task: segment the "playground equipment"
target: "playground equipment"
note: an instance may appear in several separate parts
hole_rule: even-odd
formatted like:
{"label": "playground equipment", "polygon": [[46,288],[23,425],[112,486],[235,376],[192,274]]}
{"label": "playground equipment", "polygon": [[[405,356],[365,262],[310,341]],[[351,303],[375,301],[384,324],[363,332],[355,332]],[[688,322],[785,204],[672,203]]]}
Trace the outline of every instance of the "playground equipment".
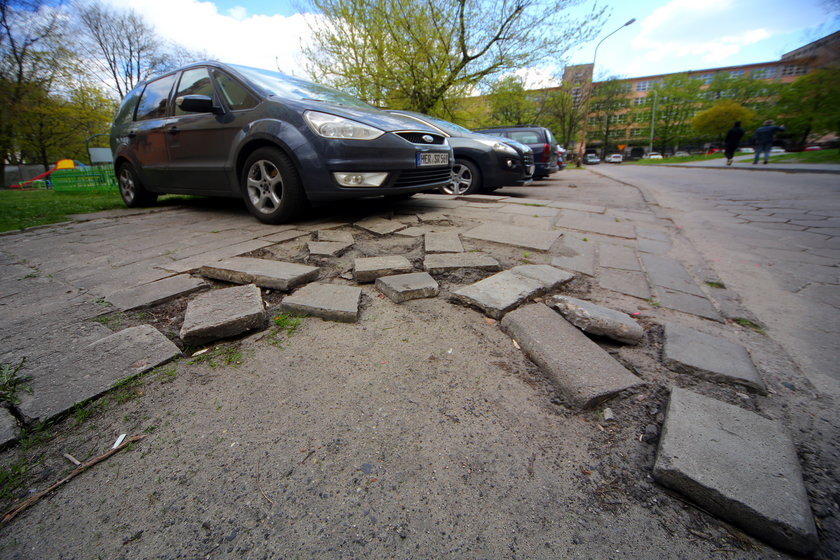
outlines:
{"label": "playground equipment", "polygon": [[113,168],[109,167],[87,166],[75,160],[67,159],[61,159],[47,171],[27,181],[12,185],[8,188],[27,190],[40,189],[52,189],[58,192],[65,191],[105,191],[117,189],[117,182]]}

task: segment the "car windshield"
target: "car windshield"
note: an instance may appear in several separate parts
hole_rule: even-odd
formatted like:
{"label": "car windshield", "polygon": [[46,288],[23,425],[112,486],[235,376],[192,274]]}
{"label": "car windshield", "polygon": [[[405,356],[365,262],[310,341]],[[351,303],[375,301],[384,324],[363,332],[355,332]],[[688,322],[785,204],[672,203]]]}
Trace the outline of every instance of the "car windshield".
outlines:
{"label": "car windshield", "polygon": [[419,118],[428,122],[450,135],[473,134],[471,130],[453,123],[427,115],[419,115],[415,118]]}
{"label": "car windshield", "polygon": [[370,109],[375,107],[350,95],[335,89],[273,71],[237,65],[230,65],[256,85],[274,95],[288,99],[318,101],[346,106]]}

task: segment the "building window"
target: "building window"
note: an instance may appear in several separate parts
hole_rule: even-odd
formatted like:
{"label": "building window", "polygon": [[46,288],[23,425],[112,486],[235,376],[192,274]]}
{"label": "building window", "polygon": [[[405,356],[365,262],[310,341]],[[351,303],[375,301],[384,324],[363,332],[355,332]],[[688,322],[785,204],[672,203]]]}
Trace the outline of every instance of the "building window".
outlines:
{"label": "building window", "polygon": [[634,105],[644,105],[646,102],[646,98],[644,97],[638,97],[633,100]]}
{"label": "building window", "polygon": [[768,79],[775,78],[777,74],[777,67],[767,67],[765,68],[757,69],[750,72],[750,77],[754,79]]}
{"label": "building window", "polygon": [[733,78],[740,77],[744,75],[744,71],[742,70],[733,70],[729,72],[729,76]]}
{"label": "building window", "polygon": [[638,128],[632,128],[630,132],[631,137],[637,137],[642,136],[643,132],[643,130]]}
{"label": "building window", "polygon": [[704,85],[709,85],[711,82],[715,74],[709,73],[701,75],[697,77],[699,78],[698,79],[702,80]]}
{"label": "building window", "polygon": [[648,91],[651,87],[652,85],[652,81],[650,80],[645,80],[647,81],[642,81],[636,82],[635,88],[636,87],[636,92],[644,92]]}
{"label": "building window", "polygon": [[807,73],[807,68],[803,66],[799,65],[786,65],[782,67],[781,76],[792,76],[803,75]]}

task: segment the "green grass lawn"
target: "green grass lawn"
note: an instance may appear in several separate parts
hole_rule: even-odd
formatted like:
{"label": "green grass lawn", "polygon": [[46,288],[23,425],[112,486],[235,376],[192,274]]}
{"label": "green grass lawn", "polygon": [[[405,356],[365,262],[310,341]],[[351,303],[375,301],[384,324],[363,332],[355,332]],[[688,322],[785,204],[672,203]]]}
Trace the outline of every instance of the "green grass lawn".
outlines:
{"label": "green grass lawn", "polygon": [[56,192],[52,190],[10,190],[0,190],[0,231],[10,231],[40,225],[67,221],[67,215],[93,212],[126,207],[117,191],[105,192]]}
{"label": "green grass lawn", "polygon": [[719,159],[724,157],[724,153],[721,152],[712,154],[693,155],[685,157],[666,157],[660,160],[658,159],[644,159],[633,161],[624,161],[627,163],[637,165],[652,165],[672,163],[681,163]]}
{"label": "green grass lawn", "polygon": [[771,156],[769,161],[775,163],[840,163],[840,150],[834,149],[828,150],[806,151]]}

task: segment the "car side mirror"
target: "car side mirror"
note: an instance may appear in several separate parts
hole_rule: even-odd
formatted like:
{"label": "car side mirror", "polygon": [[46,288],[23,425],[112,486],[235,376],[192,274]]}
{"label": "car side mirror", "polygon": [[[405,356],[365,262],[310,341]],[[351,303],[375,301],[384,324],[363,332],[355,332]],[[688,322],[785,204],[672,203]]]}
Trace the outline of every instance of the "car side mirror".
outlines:
{"label": "car side mirror", "polygon": [[200,95],[186,95],[177,97],[176,102],[177,106],[182,110],[187,112],[202,113],[221,113],[221,109],[213,104],[213,100],[210,96]]}

